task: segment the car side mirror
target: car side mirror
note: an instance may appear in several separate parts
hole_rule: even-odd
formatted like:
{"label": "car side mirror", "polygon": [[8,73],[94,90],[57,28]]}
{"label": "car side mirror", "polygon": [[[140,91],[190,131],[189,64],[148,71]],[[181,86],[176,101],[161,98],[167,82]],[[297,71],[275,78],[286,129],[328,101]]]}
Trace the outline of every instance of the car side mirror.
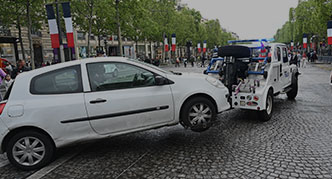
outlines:
{"label": "car side mirror", "polygon": [[155,84],[159,86],[165,85],[167,80],[163,77],[161,76],[155,76]]}

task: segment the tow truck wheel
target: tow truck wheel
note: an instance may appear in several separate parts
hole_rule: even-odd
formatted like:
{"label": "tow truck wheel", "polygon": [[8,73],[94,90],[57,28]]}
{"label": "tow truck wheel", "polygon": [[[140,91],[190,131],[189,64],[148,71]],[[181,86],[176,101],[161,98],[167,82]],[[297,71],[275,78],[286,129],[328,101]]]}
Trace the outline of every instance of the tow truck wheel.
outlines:
{"label": "tow truck wheel", "polygon": [[267,96],[266,103],[266,109],[262,111],[259,111],[258,113],[259,119],[263,121],[264,122],[269,121],[271,119],[273,111],[273,108],[274,98],[272,89],[270,89]]}
{"label": "tow truck wheel", "polygon": [[298,78],[294,75],[293,74],[292,81],[291,89],[288,93],[287,91],[287,95],[288,99],[293,100],[296,98],[298,91]]}
{"label": "tow truck wheel", "polygon": [[181,114],[181,119],[184,126],[189,127],[192,131],[197,132],[201,132],[205,131],[210,128],[212,122],[216,117],[216,108],[210,100],[206,98],[202,97],[196,97],[187,101],[184,105]]}

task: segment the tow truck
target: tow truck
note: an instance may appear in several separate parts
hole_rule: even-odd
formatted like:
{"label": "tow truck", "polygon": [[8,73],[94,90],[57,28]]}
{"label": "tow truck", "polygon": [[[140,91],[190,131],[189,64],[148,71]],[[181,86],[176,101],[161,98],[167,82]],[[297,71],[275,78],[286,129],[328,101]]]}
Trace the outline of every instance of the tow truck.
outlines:
{"label": "tow truck", "polygon": [[288,98],[292,100],[296,98],[298,91],[298,77],[300,74],[296,65],[290,63],[288,57],[288,52],[286,44],[276,43],[272,43],[273,39],[255,39],[251,40],[241,40],[229,41],[229,45],[218,48],[218,58],[212,59],[210,64],[204,73],[208,75],[213,76],[221,80],[228,89],[230,95],[228,99],[232,109],[237,108],[256,111],[259,118],[263,121],[267,121],[271,119],[274,108],[274,97],[280,94],[287,94]]}

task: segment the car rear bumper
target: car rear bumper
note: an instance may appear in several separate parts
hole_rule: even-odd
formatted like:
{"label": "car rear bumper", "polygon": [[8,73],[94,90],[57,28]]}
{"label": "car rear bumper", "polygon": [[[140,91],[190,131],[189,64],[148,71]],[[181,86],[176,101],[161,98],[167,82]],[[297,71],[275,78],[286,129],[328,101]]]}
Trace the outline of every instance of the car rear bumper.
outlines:
{"label": "car rear bumper", "polygon": [[216,112],[220,113],[225,112],[223,111],[229,110],[231,106],[230,105],[228,101],[228,99],[229,93],[227,88],[224,88],[220,90],[218,94],[219,94],[218,99],[216,99],[216,100],[218,111]]}

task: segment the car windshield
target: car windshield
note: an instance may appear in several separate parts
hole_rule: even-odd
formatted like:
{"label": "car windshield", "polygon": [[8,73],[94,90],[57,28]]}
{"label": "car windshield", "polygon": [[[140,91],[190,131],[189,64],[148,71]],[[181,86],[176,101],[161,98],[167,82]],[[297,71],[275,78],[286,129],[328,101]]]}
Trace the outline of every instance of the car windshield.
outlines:
{"label": "car windshield", "polygon": [[143,62],[138,60],[132,59],[128,59],[129,61],[143,65],[144,65],[160,72],[167,74],[174,74],[173,72],[167,71],[155,66],[148,63]]}

